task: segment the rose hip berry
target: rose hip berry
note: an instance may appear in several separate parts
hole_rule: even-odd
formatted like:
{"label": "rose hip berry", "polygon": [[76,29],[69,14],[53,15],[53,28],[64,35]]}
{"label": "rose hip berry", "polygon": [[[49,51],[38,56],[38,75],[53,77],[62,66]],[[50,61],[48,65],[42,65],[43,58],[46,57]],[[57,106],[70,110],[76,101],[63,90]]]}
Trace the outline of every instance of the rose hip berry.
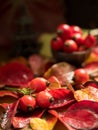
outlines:
{"label": "rose hip berry", "polygon": [[81,28],[80,27],[76,25],[72,25],[71,27],[72,31],[74,34],[77,33],[81,34],[82,36],[82,32],[83,33]]}
{"label": "rose hip berry", "polygon": [[35,98],[29,95],[25,95],[19,99],[19,107],[22,111],[26,112],[34,110],[34,109],[36,106],[36,102]]}
{"label": "rose hip berry", "polygon": [[77,33],[73,35],[72,38],[77,44],[78,46],[79,47],[83,45],[84,45],[84,40],[83,36],[79,33]]}
{"label": "rose hip berry", "polygon": [[63,41],[61,37],[58,36],[51,39],[51,47],[54,51],[58,51],[62,50],[64,42]]}
{"label": "rose hip berry", "polygon": [[66,40],[64,43],[64,49],[63,47],[64,52],[69,53],[76,51],[77,51],[78,47],[76,42],[74,40],[68,39],[70,40]]}
{"label": "rose hip berry", "polygon": [[38,93],[36,97],[36,101],[38,106],[42,108],[48,108],[51,104],[52,100],[53,102],[53,97],[52,96],[49,92],[45,91],[42,91]]}
{"label": "rose hip berry", "polygon": [[95,46],[96,44],[96,40],[95,36],[94,36],[90,34],[88,34],[85,38],[84,43],[87,48],[90,48]]}
{"label": "rose hip berry", "polygon": [[89,79],[89,74],[84,70],[86,69],[80,68],[78,70],[77,68],[74,72],[74,79],[76,83],[82,84],[88,81]]}
{"label": "rose hip berry", "polygon": [[60,36],[64,41],[71,38],[72,36],[72,31],[71,27],[67,24],[60,24],[57,28],[57,32],[58,36]]}
{"label": "rose hip berry", "polygon": [[48,86],[48,82],[45,78],[41,77],[37,77],[33,79],[32,80],[29,84],[29,87],[30,89],[36,91],[34,92],[39,92],[45,90],[47,87]]}

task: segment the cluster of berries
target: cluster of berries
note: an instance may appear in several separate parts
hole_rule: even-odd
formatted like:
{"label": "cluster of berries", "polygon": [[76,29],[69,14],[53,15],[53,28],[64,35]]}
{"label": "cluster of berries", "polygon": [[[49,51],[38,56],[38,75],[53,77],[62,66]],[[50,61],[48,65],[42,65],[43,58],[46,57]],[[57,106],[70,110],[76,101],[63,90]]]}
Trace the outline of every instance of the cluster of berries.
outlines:
{"label": "cluster of berries", "polygon": [[70,53],[77,51],[81,51],[94,47],[96,44],[96,39],[94,35],[93,37],[93,35],[89,33],[85,36],[83,34],[83,29],[76,25],[61,24],[57,27],[56,36],[52,38],[50,43],[51,45],[51,49],[54,51],[59,51],[63,52]]}

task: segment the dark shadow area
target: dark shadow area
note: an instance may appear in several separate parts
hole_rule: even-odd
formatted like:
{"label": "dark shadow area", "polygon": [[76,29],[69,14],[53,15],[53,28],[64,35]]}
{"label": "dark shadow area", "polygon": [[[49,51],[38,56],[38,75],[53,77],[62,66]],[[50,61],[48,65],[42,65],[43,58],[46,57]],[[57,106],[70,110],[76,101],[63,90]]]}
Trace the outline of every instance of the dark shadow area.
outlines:
{"label": "dark shadow area", "polygon": [[97,28],[98,26],[98,0],[67,0],[65,1],[64,1],[66,5],[67,10],[66,15],[67,23],[71,24],[75,24],[80,26],[84,28]]}

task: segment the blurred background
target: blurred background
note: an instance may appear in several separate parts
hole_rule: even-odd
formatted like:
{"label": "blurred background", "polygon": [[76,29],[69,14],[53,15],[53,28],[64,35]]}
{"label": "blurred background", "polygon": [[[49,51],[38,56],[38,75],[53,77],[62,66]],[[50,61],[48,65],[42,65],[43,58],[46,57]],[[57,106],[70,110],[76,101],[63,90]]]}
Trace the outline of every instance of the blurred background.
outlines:
{"label": "blurred background", "polygon": [[6,57],[6,54],[9,54],[10,51],[10,56],[19,55],[24,55],[28,53],[29,56],[29,54],[39,52],[40,46],[41,44],[38,43],[38,40],[39,36],[46,33],[51,34],[55,33],[57,26],[62,23],[67,23],[71,25],[77,25],[85,29],[90,29],[97,28],[98,26],[98,0],[0,0],[0,52],[3,57]]}

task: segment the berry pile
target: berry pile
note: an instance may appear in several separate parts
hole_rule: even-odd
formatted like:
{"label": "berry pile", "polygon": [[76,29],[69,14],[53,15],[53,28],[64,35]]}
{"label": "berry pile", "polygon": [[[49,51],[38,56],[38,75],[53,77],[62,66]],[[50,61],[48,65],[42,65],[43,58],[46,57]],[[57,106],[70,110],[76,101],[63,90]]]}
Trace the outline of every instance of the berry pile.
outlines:
{"label": "berry pile", "polygon": [[96,39],[94,35],[93,37],[93,35],[89,33],[84,37],[83,32],[83,31],[79,26],[75,25],[71,26],[67,24],[61,24],[57,27],[56,36],[52,38],[50,43],[51,45],[51,49],[54,51],[59,51],[67,53],[71,53],[77,51],[83,51],[91,48],[95,46],[96,44]]}

